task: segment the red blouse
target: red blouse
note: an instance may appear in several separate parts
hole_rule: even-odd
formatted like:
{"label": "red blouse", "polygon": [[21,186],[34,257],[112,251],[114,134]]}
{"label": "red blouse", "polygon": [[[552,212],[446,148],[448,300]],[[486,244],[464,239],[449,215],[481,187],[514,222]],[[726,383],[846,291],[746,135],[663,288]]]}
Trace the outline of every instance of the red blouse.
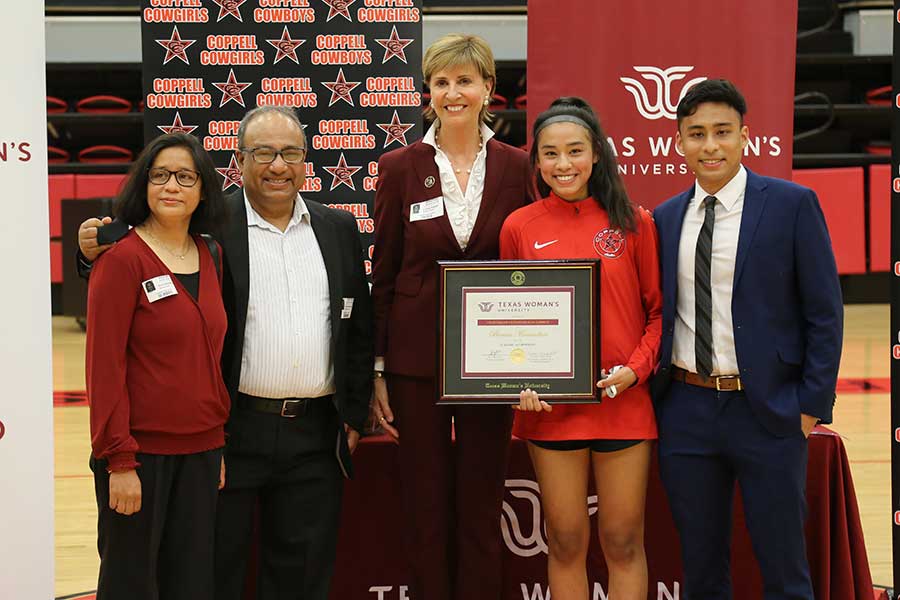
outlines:
{"label": "red blouse", "polygon": [[556,404],[550,413],[517,412],[513,432],[519,438],[543,440],[616,439],[655,439],[658,434],[647,381],[657,364],[662,325],[662,299],[656,230],[649,212],[636,208],[637,232],[625,232],[611,228],[606,210],[592,198],[576,202],[562,200],[551,193],[549,197],[515,211],[506,220],[500,234],[501,259],[541,260],[571,258],[601,258],[601,367],[607,369],[620,364],[630,367],[638,377],[636,384],[613,398],[604,398],[600,404]]}
{"label": "red blouse", "polygon": [[[216,267],[204,241],[195,238],[200,260],[199,294],[196,301],[142,239],[133,230],[98,259],[90,277],[87,318],[86,375],[90,410],[93,456],[108,459],[110,470],[125,470],[136,466],[135,453],[170,454],[189,454],[224,446],[224,425],[229,414],[230,400],[222,379],[220,362],[227,322]],[[150,302],[142,282],[161,276],[170,276],[178,294]]]}

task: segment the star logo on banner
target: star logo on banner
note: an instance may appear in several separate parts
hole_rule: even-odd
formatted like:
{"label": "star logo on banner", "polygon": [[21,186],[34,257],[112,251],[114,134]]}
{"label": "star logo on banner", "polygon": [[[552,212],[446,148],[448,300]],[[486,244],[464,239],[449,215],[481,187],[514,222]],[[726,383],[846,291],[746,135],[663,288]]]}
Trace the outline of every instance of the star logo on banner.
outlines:
{"label": "star logo on banner", "polygon": [[353,175],[363,167],[355,166],[348,166],[343,151],[337,165],[333,167],[324,167],[325,170],[333,176],[330,191],[341,185],[347,185],[351,190],[356,191],[352,178]]}
{"label": "star logo on banner", "polygon": [[329,13],[325,22],[330,22],[335,17],[339,15],[352,22],[352,21],[349,11],[349,6],[353,4],[356,0],[323,0],[329,7]]}
{"label": "star logo on banner", "polygon": [[216,168],[217,172],[224,178],[223,187],[223,191],[227,191],[230,187],[235,186],[242,188],[242,181],[241,172],[237,163],[236,156],[232,153],[229,166],[226,168]]}
{"label": "star logo on banner", "polygon": [[189,64],[186,52],[187,48],[194,44],[197,40],[182,40],[180,36],[176,25],[169,39],[159,39],[155,40],[158,44],[166,49],[166,55],[163,64],[166,64],[175,58],[182,60],[185,64]]}
{"label": "star logo on banner", "polygon": [[179,112],[176,112],[172,125],[168,126],[160,125],[156,126],[165,134],[178,133],[190,134],[197,129],[197,126],[188,125],[184,125]]}
{"label": "star logo on banner", "polygon": [[296,51],[298,47],[307,41],[304,39],[292,39],[288,30],[287,26],[285,26],[282,35],[280,39],[267,39],[266,41],[277,50],[273,65],[276,64],[284,58],[288,58],[299,65],[299,62]]}
{"label": "star logo on banner", "polygon": [[404,49],[414,40],[412,39],[401,39],[398,34],[396,26],[393,26],[390,38],[386,39],[375,39],[376,42],[385,48],[385,52],[382,64],[395,57],[399,58],[403,63],[407,63]]}
{"label": "star logo on banner", "polygon": [[405,133],[415,125],[411,124],[405,124],[400,121],[397,111],[395,109],[393,115],[391,122],[387,124],[376,124],[379,128],[387,134],[383,149],[395,142],[400,142],[402,146],[406,146],[407,142]]}
{"label": "star logo on banner", "polygon": [[221,107],[233,100],[243,107],[245,106],[242,96],[242,91],[251,85],[251,82],[245,83],[239,83],[236,79],[233,69],[230,69],[228,80],[222,83],[213,83],[214,86],[224,93],[219,107]]}
{"label": "star logo on banner", "polygon": [[347,102],[350,106],[354,106],[353,99],[349,93],[362,82],[347,82],[341,68],[338,73],[337,80],[333,82],[322,82],[323,85],[329,89],[332,93],[329,103],[329,107],[336,103],[339,99]]}
{"label": "star logo on banner", "polygon": [[245,3],[248,0],[213,0],[214,3],[219,6],[219,13],[217,19],[218,23],[228,16],[234,16],[239,22],[243,22],[241,14],[239,9],[241,5]]}

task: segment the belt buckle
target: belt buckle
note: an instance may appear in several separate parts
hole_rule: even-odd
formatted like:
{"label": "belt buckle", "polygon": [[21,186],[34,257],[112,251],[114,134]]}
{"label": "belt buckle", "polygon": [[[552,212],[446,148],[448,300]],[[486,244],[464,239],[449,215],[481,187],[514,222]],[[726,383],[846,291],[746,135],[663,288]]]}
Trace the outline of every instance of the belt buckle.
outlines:
{"label": "belt buckle", "polygon": [[280,416],[286,418],[294,418],[298,415],[294,414],[286,414],[286,410],[288,409],[289,403],[295,404],[299,404],[302,400],[293,399],[283,400]]}
{"label": "belt buckle", "polygon": [[723,391],[719,382],[724,379],[731,380],[736,380],[738,386],[733,390],[724,390],[727,391],[741,391],[742,387],[739,376],[716,376],[715,379],[716,386],[716,390],[720,392]]}

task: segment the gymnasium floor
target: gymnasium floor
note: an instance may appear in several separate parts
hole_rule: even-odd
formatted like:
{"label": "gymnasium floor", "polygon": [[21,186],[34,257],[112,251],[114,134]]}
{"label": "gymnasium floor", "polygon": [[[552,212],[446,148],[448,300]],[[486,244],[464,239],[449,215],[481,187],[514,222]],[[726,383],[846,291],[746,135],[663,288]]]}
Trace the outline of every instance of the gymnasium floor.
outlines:
{"label": "gymnasium floor", "polygon": [[[839,392],[833,428],[843,436],[850,461],[864,530],[868,555],[874,584],[891,584],[890,433],[890,407],[889,390],[890,362],[889,307],[885,305],[857,305],[846,307],[845,342],[841,367],[842,389],[861,390],[860,380],[870,380],[874,389],[866,393]],[[95,589],[98,564],[96,545],[96,511],[91,474],[88,468],[89,444],[88,409],[83,399],[84,381],[84,335],[72,318],[53,317],[54,420],[55,456],[56,596],[61,597]]]}

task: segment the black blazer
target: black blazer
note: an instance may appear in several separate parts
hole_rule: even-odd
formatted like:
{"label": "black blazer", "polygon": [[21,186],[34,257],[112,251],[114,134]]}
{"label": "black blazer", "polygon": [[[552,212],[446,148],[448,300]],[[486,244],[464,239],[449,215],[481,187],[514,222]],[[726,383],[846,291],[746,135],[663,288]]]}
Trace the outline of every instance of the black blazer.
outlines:
{"label": "black blazer", "polygon": [[[333,400],[341,420],[361,433],[367,416],[372,384],[372,372],[374,357],[372,308],[356,220],[350,213],[326,207],[314,201],[306,200],[314,233],[319,244],[327,272],[331,309],[331,352],[334,364],[335,392]],[[223,377],[232,400],[236,400],[241,371],[243,345],[249,295],[249,264],[248,229],[243,190],[227,195],[226,204],[229,220],[225,229],[218,237],[224,252],[223,295],[229,324],[222,356]],[[354,298],[350,319],[340,319],[344,298]],[[232,422],[237,413],[232,410]],[[344,466],[349,471],[349,461]]]}

